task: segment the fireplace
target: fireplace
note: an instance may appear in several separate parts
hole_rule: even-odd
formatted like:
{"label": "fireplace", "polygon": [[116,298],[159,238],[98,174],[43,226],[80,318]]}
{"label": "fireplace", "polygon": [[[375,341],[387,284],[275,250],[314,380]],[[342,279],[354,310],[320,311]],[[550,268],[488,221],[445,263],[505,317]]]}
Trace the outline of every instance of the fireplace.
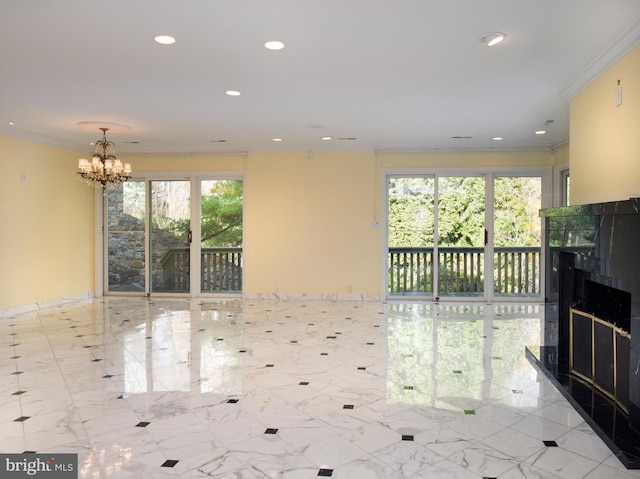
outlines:
{"label": "fireplace", "polygon": [[640,468],[640,373],[635,365],[640,364],[640,249],[637,245],[640,237],[640,198],[625,201],[549,209],[540,211],[546,226],[545,305],[544,346],[527,348],[527,354],[552,380],[564,395],[628,468]]}

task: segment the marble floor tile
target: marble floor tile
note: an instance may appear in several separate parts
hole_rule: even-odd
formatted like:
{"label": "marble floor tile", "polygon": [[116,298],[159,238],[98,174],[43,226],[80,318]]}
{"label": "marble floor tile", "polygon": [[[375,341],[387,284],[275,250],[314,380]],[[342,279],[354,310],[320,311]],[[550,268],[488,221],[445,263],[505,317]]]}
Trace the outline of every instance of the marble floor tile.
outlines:
{"label": "marble floor tile", "polygon": [[[300,298],[286,301],[266,300],[105,297],[0,319],[0,452],[78,453],[79,479],[215,478],[220,479],[308,479],[318,477],[370,479],[556,479],[640,478],[640,471],[627,470],[550,382],[525,358],[525,346],[540,344],[544,306],[531,304],[311,301]],[[554,448],[542,441],[555,441]]]}

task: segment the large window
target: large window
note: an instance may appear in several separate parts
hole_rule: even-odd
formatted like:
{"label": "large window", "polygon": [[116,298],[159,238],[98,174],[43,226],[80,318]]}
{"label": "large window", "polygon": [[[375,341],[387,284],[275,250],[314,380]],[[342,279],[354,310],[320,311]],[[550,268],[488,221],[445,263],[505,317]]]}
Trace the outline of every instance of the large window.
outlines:
{"label": "large window", "polygon": [[387,176],[387,256],[386,267],[388,296],[421,296],[438,298],[477,298],[540,297],[541,285],[541,223],[539,212],[542,206],[542,174],[522,175],[508,175],[497,173],[466,175],[411,175],[393,174]]}
{"label": "large window", "polygon": [[189,294],[195,291],[202,293],[238,293],[242,291],[242,247],[243,181],[239,179],[191,179],[153,179],[127,182],[107,190],[105,225],[106,257],[106,283],[108,292],[145,293],[178,293]]}

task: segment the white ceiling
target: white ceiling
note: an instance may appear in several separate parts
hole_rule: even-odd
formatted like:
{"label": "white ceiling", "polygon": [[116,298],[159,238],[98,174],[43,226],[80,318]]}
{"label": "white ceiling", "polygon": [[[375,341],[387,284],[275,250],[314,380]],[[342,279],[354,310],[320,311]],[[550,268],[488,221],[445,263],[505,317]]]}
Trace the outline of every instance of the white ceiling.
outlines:
{"label": "white ceiling", "polygon": [[[569,139],[568,106],[570,98],[640,40],[640,0],[181,0],[2,0],[0,8],[0,133],[86,151],[102,133],[86,131],[76,126],[81,120],[130,124],[131,132],[108,132],[120,155],[338,149],[414,150],[547,149]],[[490,48],[479,42],[482,33],[502,31],[509,35],[503,44]],[[156,34],[171,34],[178,42],[165,47],[152,41]],[[286,43],[282,51],[269,51],[262,45],[272,39]],[[551,119],[546,136],[533,135]],[[225,96],[225,90],[240,90],[240,97]],[[326,134],[335,140],[321,141]]]}

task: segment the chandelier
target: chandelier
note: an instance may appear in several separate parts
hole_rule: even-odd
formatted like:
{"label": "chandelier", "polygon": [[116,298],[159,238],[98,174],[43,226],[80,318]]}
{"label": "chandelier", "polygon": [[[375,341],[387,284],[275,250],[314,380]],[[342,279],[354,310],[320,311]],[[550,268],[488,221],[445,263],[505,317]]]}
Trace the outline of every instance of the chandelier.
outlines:
{"label": "chandelier", "polygon": [[130,163],[122,163],[115,155],[115,143],[106,139],[106,132],[110,129],[102,126],[100,129],[103,133],[103,138],[95,142],[95,150],[91,161],[84,159],[79,159],[78,164],[78,175],[90,185],[96,186],[101,186],[105,188],[119,184],[128,180],[131,176],[132,169]]}

